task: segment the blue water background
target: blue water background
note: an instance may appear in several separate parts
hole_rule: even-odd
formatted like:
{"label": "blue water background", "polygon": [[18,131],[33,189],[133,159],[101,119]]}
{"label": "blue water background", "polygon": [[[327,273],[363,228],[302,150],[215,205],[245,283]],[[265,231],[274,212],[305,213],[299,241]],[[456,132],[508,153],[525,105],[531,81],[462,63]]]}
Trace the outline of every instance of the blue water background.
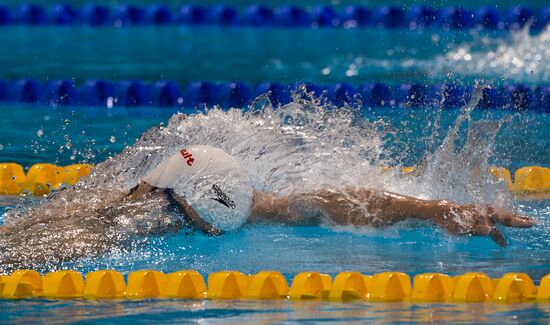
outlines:
{"label": "blue water background", "polygon": [[[251,82],[270,80],[290,83],[299,81],[332,82],[345,80],[354,84],[375,80],[393,83],[423,80],[434,82],[449,80],[444,70],[433,77],[426,77],[436,57],[459,44],[477,39],[479,35],[467,32],[358,30],[269,30],[202,28],[198,29],[141,27],[130,29],[100,28],[6,27],[1,29],[0,65],[3,79],[29,78],[44,79],[74,78],[77,83],[85,79],[172,79],[182,82],[193,80],[240,80]],[[413,274],[436,271],[454,275],[474,270],[483,271],[494,277],[513,271],[526,272],[536,280],[550,272],[549,201],[542,201],[517,201],[520,211],[538,218],[540,224],[529,230],[505,229],[511,245],[504,250],[485,238],[456,238],[426,224],[407,224],[367,233],[356,233],[319,227],[253,226],[216,238],[190,233],[150,238],[144,246],[129,254],[84,260],[64,266],[84,272],[101,268],[114,268],[126,274],[137,269],[155,269],[167,272],[192,268],[204,273],[232,268],[247,273],[270,269],[282,271],[289,280],[299,271],[314,270],[333,274],[351,269],[368,274],[391,270]],[[69,320],[87,322],[214,322],[359,321],[380,321],[409,323],[426,321],[441,322],[512,323],[533,321],[548,322],[550,306],[542,304],[500,304],[448,305],[299,303],[150,301],[146,302],[30,301],[0,301],[0,322],[65,322]],[[27,167],[38,162],[51,162],[63,165],[79,162],[97,163],[119,152],[149,127],[166,120],[176,109],[142,108],[50,107],[4,104],[0,108],[0,161],[14,161]],[[513,169],[527,165],[550,166],[550,116],[501,110],[493,112],[476,111],[473,118],[489,117],[494,120],[513,114],[513,120],[504,126],[497,138],[491,162]],[[426,141],[432,134],[425,126],[434,111],[427,109],[402,109],[374,108],[363,112],[365,117],[374,120],[381,117],[398,129],[399,140],[389,142],[388,154],[396,155],[405,150],[403,165],[415,165],[424,154]],[[358,57],[363,58],[359,74],[350,76],[345,74]],[[459,111],[450,110],[443,113],[443,125],[450,126]],[[459,80],[471,84],[473,77]],[[483,2],[471,2],[467,5],[478,6]],[[491,37],[507,36],[490,32]]]}
{"label": "blue water background", "polygon": [[[510,34],[500,31],[470,31],[429,29],[422,31],[375,29],[319,29],[253,28],[166,26],[162,27],[144,26],[128,28],[101,27],[97,28],[46,26],[42,27],[10,26],[1,28],[0,39],[3,45],[0,50],[1,79],[33,78],[40,80],[70,79],[79,84],[88,79],[157,81],[155,80],[174,80],[181,83],[197,80],[222,81],[240,81],[251,83],[270,81],[292,84],[298,82],[313,82],[320,84],[348,82],[355,86],[361,83],[377,81],[389,84],[423,81],[430,83],[439,83],[451,80],[471,85],[477,79],[484,79],[494,85],[518,82],[503,70],[501,75],[486,77],[481,72],[453,71],[452,61],[445,65],[445,53],[467,44],[471,53],[494,51],[499,44],[511,42]],[[521,81],[534,86],[549,81],[533,70],[528,77],[522,77]],[[498,39],[500,43],[495,43],[489,39]],[[541,65],[547,61],[543,56]]]}
{"label": "blue water background", "polygon": [[[129,28],[71,28],[52,26],[38,28],[15,26],[1,29],[0,65],[3,69],[1,78],[10,79],[22,78],[51,79],[73,79],[78,83],[86,79],[105,79],[114,80],[137,79],[147,81],[164,79],[184,82],[195,80],[225,81],[232,80],[251,82],[275,81],[289,83],[310,81],[319,83],[348,81],[354,83],[369,81],[399,82],[417,80],[423,77],[431,66],[424,63],[455,45],[470,41],[474,38],[466,32],[452,32],[428,31],[423,33],[400,30],[396,31],[369,29],[360,30],[326,29],[269,29],[202,27],[155,27],[149,26]],[[346,71],[359,59],[359,70],[356,75],[346,76]],[[413,62],[407,66],[402,63],[407,60]],[[18,64],[11,64],[15,57]],[[439,80],[447,78],[444,73]]]}

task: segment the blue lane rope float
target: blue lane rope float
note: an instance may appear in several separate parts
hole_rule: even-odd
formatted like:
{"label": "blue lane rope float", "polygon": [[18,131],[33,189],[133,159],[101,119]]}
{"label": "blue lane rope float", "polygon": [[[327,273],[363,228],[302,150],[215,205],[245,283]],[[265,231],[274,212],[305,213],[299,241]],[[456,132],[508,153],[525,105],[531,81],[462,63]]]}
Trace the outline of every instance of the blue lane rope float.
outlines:
{"label": "blue lane rope float", "polygon": [[[442,106],[446,108],[462,107],[469,99],[473,88],[454,84],[438,84],[426,85],[418,83],[407,83],[392,85],[376,82],[361,84],[355,87],[345,82],[326,85],[316,85],[311,83],[287,85],[275,82],[267,82],[256,84],[249,84],[241,82],[223,82],[195,81],[180,85],[174,81],[164,80],[148,83],[140,81],[120,81],[88,80],[79,85],[70,80],[51,80],[44,83],[31,79],[23,79],[12,81],[0,80],[0,103],[15,103],[83,106],[110,106],[135,107],[144,106],[167,107],[193,107],[218,105],[224,108],[242,108],[253,102],[256,97],[269,92],[272,103],[276,105],[289,103],[291,99],[291,91],[299,87],[318,96],[323,96],[329,102],[339,107],[347,103],[357,107],[360,103],[365,107],[387,107],[404,108]],[[502,108],[518,110],[528,110],[542,112],[550,112],[550,85],[540,85],[534,88],[523,84],[515,84],[484,89],[479,107],[489,109]]]}
{"label": "blue lane rope float", "polygon": [[27,25],[73,25],[102,26],[106,25],[125,26],[148,24],[160,25],[171,24],[194,25],[248,26],[309,27],[341,27],[348,28],[361,27],[421,29],[425,28],[454,29],[469,29],[473,28],[495,30],[523,28],[527,23],[532,23],[531,30],[540,31],[550,22],[550,5],[536,10],[520,5],[500,10],[493,6],[489,6],[472,9],[457,7],[434,8],[426,6],[415,6],[408,8],[387,5],[371,8],[360,6],[349,6],[341,7],[323,6],[303,7],[291,5],[284,5],[272,8],[259,4],[249,6],[241,10],[229,5],[202,6],[196,5],[185,5],[179,8],[174,8],[158,4],[146,6],[124,5],[110,7],[94,4],[88,4],[78,8],[65,4],[58,4],[47,8],[32,4],[25,4],[12,8],[0,5],[0,25],[22,24]]}

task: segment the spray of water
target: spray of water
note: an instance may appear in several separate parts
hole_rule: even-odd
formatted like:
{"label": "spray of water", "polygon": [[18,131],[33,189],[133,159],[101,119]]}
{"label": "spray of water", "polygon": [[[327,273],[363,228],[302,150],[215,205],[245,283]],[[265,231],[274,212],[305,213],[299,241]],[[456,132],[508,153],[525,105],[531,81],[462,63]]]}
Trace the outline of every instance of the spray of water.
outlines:
{"label": "spray of water", "polygon": [[[216,107],[209,109],[203,114],[188,115],[176,114],[163,126],[154,127],[143,134],[133,146],[127,148],[117,156],[97,165],[91,175],[74,187],[60,191],[38,206],[14,209],[7,213],[5,224],[11,233],[0,237],[0,271],[21,267],[44,269],[55,269],[62,262],[99,253],[114,255],[137,249],[147,243],[147,235],[177,231],[181,228],[181,221],[168,209],[169,203],[161,196],[152,196],[140,202],[120,203],[120,198],[165,157],[186,146],[203,144],[221,148],[239,160],[250,174],[256,189],[283,195],[295,192],[305,192],[323,188],[334,189],[349,187],[378,188],[431,199],[442,198],[466,202],[483,203],[508,202],[508,193],[503,185],[488,177],[487,160],[491,153],[491,145],[500,125],[488,122],[473,122],[469,116],[481,97],[481,87],[477,87],[469,104],[465,107],[441,145],[433,144],[433,150],[427,153],[423,167],[419,168],[416,176],[404,176],[397,172],[383,172],[381,166],[395,164],[385,151],[387,129],[382,121],[371,122],[363,117],[360,110],[349,106],[339,108],[334,107],[304,91],[295,93],[290,104],[275,109],[263,95],[246,111],[235,109],[224,111]],[[468,139],[463,145],[456,147],[460,128],[466,128]]]}
{"label": "spray of water", "polygon": [[[508,207],[512,201],[510,193],[504,188],[504,184],[490,175],[488,171],[490,167],[489,161],[496,135],[507,119],[474,121],[470,116],[482,97],[482,90],[489,85],[477,84],[469,102],[464,107],[452,126],[447,132],[445,138],[439,145],[435,145],[435,136],[429,139],[428,151],[418,169],[419,176],[408,184],[409,188],[403,187],[397,189],[414,195],[427,198],[447,198],[463,203],[472,202],[478,204],[487,204]],[[433,135],[437,133],[438,123],[434,123]],[[416,193],[411,193],[411,187],[416,188]],[[460,137],[464,134],[466,139]]]}
{"label": "spray of water", "polygon": [[435,60],[436,68],[435,71],[452,71],[458,75],[479,76],[484,78],[505,79],[511,79],[517,82],[532,82],[541,83],[550,81],[550,65],[548,59],[550,52],[550,26],[536,35],[530,35],[528,25],[523,30],[512,32],[505,38],[496,39],[482,38],[482,48],[478,48],[476,42],[460,46]]}

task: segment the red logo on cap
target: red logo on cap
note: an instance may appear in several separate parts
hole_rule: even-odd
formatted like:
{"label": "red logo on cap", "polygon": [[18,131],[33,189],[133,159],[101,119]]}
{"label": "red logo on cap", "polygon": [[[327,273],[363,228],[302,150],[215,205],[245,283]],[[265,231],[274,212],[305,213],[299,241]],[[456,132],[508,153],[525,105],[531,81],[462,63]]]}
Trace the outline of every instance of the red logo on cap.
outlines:
{"label": "red logo on cap", "polygon": [[184,159],[185,158],[187,160],[187,164],[190,166],[192,166],[194,159],[191,153],[188,152],[187,149],[182,149],[180,152]]}

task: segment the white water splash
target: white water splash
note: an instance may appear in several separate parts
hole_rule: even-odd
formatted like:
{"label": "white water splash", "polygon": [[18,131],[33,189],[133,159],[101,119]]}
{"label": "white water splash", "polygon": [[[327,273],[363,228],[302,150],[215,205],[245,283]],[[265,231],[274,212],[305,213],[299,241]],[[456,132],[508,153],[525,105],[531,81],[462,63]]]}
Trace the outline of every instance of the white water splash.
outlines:
{"label": "white water splash", "polygon": [[456,74],[464,76],[472,76],[495,79],[508,79],[518,82],[527,82],[538,83],[550,81],[550,25],[537,35],[530,35],[528,27],[519,31],[511,32],[507,37],[494,40],[487,38],[482,38],[483,49],[479,49],[476,43],[462,45],[450,51],[443,56],[436,58],[435,63],[437,73],[432,77],[436,77],[443,71],[451,71]]}
{"label": "white water splash", "polygon": [[[41,206],[9,211],[4,223],[17,234],[0,239],[0,260],[8,261],[1,268],[22,267],[57,268],[60,262],[93,255],[97,253],[119,254],[138,249],[147,241],[142,235],[165,233],[181,229],[181,222],[167,209],[168,203],[163,196],[153,196],[139,203],[121,202],[120,198],[170,153],[183,147],[194,145],[208,145],[221,148],[236,158],[250,174],[256,189],[283,195],[295,192],[311,192],[321,188],[335,189],[347,187],[362,187],[383,189],[429,199],[452,199],[460,202],[483,203],[508,202],[509,194],[504,185],[489,177],[487,160],[491,153],[491,144],[500,125],[470,121],[470,115],[480,98],[481,88],[477,88],[471,101],[465,108],[441,145],[434,144],[433,150],[427,153],[426,163],[417,177],[403,176],[399,171],[383,172],[381,166],[395,164],[384,149],[388,127],[383,121],[370,122],[362,116],[360,109],[332,107],[313,97],[296,94],[292,103],[276,109],[263,100],[265,105],[256,104],[247,111],[236,109],[225,111],[213,107],[204,114],[174,115],[166,126],[155,127],[145,132],[135,145],[127,148],[117,156],[97,165],[91,175],[73,187],[54,194]],[[468,139],[463,146],[457,146],[458,133],[462,127],[467,127]],[[36,253],[44,258],[36,258]]]}
{"label": "white water splash", "polygon": [[[446,136],[442,143],[433,150],[428,149],[423,164],[418,167],[421,171],[419,176],[409,184],[409,190],[411,186],[417,190],[413,195],[432,199],[450,199],[462,203],[472,203],[510,207],[511,195],[506,189],[503,182],[494,178],[489,172],[489,161],[496,136],[502,125],[507,120],[493,121],[486,120],[476,121],[471,120],[471,114],[481,99],[483,86],[477,86],[468,104],[463,108],[461,113],[455,121],[454,125],[447,131]],[[466,138],[463,145],[456,145],[460,140],[461,134],[465,134]],[[436,120],[434,132],[438,132]]]}
{"label": "white water splash", "polygon": [[[312,191],[319,188],[370,187],[381,188],[431,199],[442,198],[465,202],[482,203],[495,202],[495,194],[502,192],[493,179],[486,177],[493,141],[502,123],[485,121],[473,122],[469,116],[479,100],[480,91],[477,91],[470,104],[466,106],[442,144],[431,148],[427,157],[428,163],[423,174],[415,178],[405,178],[397,172],[383,173],[381,167],[385,165],[395,165],[398,157],[390,158],[384,148],[388,127],[383,121],[371,122],[361,116],[360,110],[348,107],[342,108],[331,107],[314,98],[295,97],[294,102],[281,108],[273,109],[270,105],[244,112],[239,109],[224,111],[214,107],[203,114],[185,116],[181,114],[174,115],[166,126],[155,127],[145,133],[135,145],[126,149],[116,157],[98,165],[91,176],[78,186],[84,189],[94,191],[109,189],[126,191],[132,187],[168,154],[181,147],[203,144],[221,148],[238,159],[250,173],[256,189],[283,195],[298,191]],[[466,128],[468,139],[463,146],[457,148],[456,143],[460,128]]]}
{"label": "white water splash", "polygon": [[292,103],[276,110],[268,107],[245,113],[239,109],[225,111],[215,108],[204,114],[186,116],[179,114],[172,117],[166,127],[153,128],[145,133],[135,145],[127,149],[117,157],[97,166],[93,176],[81,186],[99,188],[130,188],[169,153],[180,147],[203,144],[220,148],[237,158],[250,173],[256,189],[273,191],[280,194],[286,194],[299,189],[315,189],[326,186],[374,186],[378,178],[365,176],[379,174],[379,169],[374,162],[379,161],[383,143],[375,125],[360,117],[359,111],[350,108],[344,109],[328,109],[317,101]]}

